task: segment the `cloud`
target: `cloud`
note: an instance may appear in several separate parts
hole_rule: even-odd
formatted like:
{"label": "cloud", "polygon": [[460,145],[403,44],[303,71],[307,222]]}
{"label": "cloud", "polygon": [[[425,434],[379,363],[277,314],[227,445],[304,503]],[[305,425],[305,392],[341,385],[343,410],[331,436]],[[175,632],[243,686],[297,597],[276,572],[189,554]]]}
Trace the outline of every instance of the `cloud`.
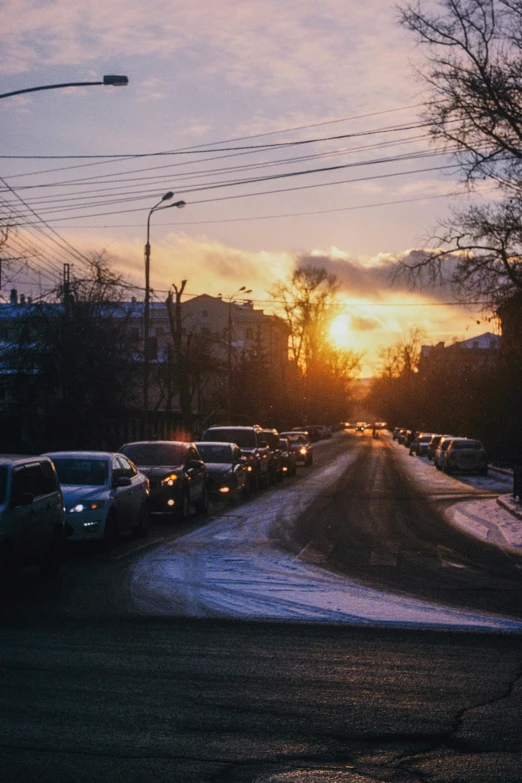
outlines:
{"label": "cloud", "polygon": [[414,285],[403,264],[419,262],[426,252],[422,250],[410,250],[400,254],[381,254],[372,258],[352,258],[335,248],[328,252],[315,251],[310,254],[302,254],[296,260],[297,264],[308,264],[322,266],[337,277],[343,294],[377,300],[388,297],[391,292],[402,292],[407,294],[447,300],[449,296],[449,289],[447,285],[426,279],[418,281]]}
{"label": "cloud", "polygon": [[369,318],[354,316],[351,320],[351,327],[356,331],[360,332],[373,331],[382,328],[382,322],[378,320],[373,318]]}
{"label": "cloud", "polygon": [[[394,22],[394,9],[387,0],[352,0],[348,8],[344,0],[241,0],[192,0],[190,4],[168,3],[158,0],[143,3],[133,0],[92,0],[88,3],[52,0],[43,4],[37,0],[6,0],[0,13],[0,48],[3,52],[0,62],[4,72],[21,73],[37,66],[84,66],[116,58],[154,58],[155,68],[162,59],[175,65],[176,82],[194,72],[224,81],[243,90],[257,90],[258,97],[283,96],[287,102],[306,95],[313,113],[312,99],[325,107],[335,100],[334,112],[343,107],[343,113],[355,114],[370,97],[359,92],[362,82],[381,100],[389,105],[405,103],[404,78],[409,72],[405,48],[406,35]],[[344,100],[351,95],[350,110]]]}

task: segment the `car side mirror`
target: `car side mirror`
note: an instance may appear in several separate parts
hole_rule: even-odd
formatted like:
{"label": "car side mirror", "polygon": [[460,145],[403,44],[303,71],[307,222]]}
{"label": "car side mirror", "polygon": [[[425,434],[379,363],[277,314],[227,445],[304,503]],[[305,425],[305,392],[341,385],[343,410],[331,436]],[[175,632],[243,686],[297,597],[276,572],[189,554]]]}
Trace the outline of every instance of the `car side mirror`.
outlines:
{"label": "car side mirror", "polygon": [[192,459],[187,462],[187,468],[190,469],[198,469],[202,467],[205,463],[201,460],[196,459]]}
{"label": "car side mirror", "polygon": [[113,487],[116,488],[124,487],[128,487],[132,485],[132,481],[131,478],[124,476],[117,478],[113,481]]}

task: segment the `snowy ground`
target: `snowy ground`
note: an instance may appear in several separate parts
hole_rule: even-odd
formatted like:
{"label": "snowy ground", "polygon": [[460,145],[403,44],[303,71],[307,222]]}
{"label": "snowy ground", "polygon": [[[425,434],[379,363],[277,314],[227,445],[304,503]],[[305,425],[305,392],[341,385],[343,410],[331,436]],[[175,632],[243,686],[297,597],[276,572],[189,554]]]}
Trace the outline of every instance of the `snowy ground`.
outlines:
{"label": "snowy ground", "polygon": [[[365,587],[323,569],[314,562],[314,553],[304,550],[296,556],[276,548],[271,544],[274,530],[290,527],[292,523],[314,499],[318,491],[335,482],[354,458],[354,454],[349,452],[333,464],[315,471],[300,482],[260,496],[254,501],[231,510],[208,525],[147,553],[136,563],[132,577],[132,596],[136,608],[143,613],[198,617],[225,617],[249,619],[444,627],[522,631],[522,624],[501,618],[462,611]],[[487,492],[499,492],[503,477],[468,479],[463,483],[438,472],[423,460],[409,457],[405,449],[394,444],[406,469],[423,492],[457,498],[474,490],[468,483],[482,482],[477,488]],[[495,499],[478,498],[451,511],[454,523],[461,524],[486,539],[496,527],[490,520],[492,512],[507,517],[516,528],[516,520],[498,506]]]}

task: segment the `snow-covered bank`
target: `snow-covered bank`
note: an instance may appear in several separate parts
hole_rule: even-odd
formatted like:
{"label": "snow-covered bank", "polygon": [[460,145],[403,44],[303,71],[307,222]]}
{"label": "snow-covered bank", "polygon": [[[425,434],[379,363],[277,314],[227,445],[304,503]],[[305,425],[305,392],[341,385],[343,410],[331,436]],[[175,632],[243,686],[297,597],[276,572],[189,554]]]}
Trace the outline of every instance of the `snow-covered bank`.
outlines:
{"label": "snow-covered bank", "polygon": [[279,528],[289,527],[315,498],[319,490],[334,485],[355,457],[354,452],[348,452],[333,464],[314,472],[296,484],[261,495],[252,502],[231,510],[210,524],[146,554],[136,563],[132,577],[132,595],[136,608],[143,613],[199,617],[223,617],[268,620],[426,626],[513,631],[522,631],[522,623],[472,612],[465,612],[415,599],[368,588],[322,569],[313,563],[314,552],[305,551],[296,556],[278,549],[272,544],[274,531]]}

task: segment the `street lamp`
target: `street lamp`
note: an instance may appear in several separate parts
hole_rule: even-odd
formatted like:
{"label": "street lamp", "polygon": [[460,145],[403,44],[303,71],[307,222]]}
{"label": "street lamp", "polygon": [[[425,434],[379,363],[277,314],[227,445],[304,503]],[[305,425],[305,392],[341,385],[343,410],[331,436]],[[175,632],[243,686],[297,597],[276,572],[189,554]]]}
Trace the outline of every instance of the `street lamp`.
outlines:
{"label": "street lamp", "polygon": [[235,293],[228,297],[228,325],[227,367],[228,381],[227,406],[227,413],[228,423],[231,424],[232,391],[232,306],[234,297],[241,293],[249,294],[252,293],[252,289],[247,289],[244,285],[235,292]]}
{"label": "street lamp", "polygon": [[159,202],[150,209],[147,220],[147,233],[145,249],[145,289],[144,312],[144,373],[143,396],[143,402],[145,421],[145,426],[148,434],[149,392],[149,356],[150,352],[149,345],[150,307],[150,226],[151,216],[155,211],[174,207],[181,208],[185,206],[185,201],[180,200],[162,207],[165,202],[173,198],[174,192],[170,191],[163,195]]}
{"label": "street lamp", "polygon": [[124,86],[128,85],[128,77],[124,75],[104,75],[102,81],[72,82],[48,85],[22,89],[1,94],[0,95],[0,99],[17,95],[31,92],[71,87],[100,85],[109,86]]}

